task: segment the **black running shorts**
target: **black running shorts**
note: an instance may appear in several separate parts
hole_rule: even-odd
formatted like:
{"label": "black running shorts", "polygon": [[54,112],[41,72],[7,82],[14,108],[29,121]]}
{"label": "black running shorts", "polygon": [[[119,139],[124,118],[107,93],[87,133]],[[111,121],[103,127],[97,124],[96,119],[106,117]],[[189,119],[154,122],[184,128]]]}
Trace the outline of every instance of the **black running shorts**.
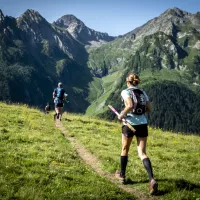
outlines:
{"label": "black running shorts", "polygon": [[55,108],[63,107],[64,106],[63,101],[59,99],[55,99],[54,101],[55,105]]}
{"label": "black running shorts", "polygon": [[57,103],[59,104],[55,104],[55,106],[56,108],[63,107],[63,103]]}
{"label": "black running shorts", "polygon": [[135,125],[133,126],[136,131],[137,132],[133,132],[128,126],[124,125],[122,127],[122,134],[127,137],[129,138],[134,136],[134,135],[138,137],[147,137],[148,135],[148,128],[147,124],[142,124],[140,125]]}

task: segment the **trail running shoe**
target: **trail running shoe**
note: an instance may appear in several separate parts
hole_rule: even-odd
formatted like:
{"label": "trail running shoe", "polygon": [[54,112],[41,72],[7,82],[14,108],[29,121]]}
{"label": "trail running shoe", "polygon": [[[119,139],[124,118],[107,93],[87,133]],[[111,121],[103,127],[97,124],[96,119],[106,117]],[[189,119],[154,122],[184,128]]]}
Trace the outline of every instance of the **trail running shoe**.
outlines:
{"label": "trail running shoe", "polygon": [[153,178],[149,183],[149,191],[151,195],[155,195],[153,194],[157,193],[158,189],[158,184]]}
{"label": "trail running shoe", "polygon": [[121,174],[120,170],[117,170],[115,173],[115,177],[123,184],[125,184],[125,176],[121,176]]}

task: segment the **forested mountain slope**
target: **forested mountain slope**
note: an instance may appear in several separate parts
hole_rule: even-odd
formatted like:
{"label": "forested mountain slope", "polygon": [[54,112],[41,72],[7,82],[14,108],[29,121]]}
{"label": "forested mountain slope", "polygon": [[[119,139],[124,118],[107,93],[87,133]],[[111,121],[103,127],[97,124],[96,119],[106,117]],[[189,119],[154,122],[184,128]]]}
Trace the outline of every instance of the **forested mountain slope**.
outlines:
{"label": "forested mountain slope", "polygon": [[[192,14],[175,8],[169,9],[158,17],[155,18],[138,28],[117,39],[94,50],[89,55],[88,66],[91,70],[94,76],[99,77],[110,77],[113,72],[118,73],[118,77],[111,83],[113,86],[110,95],[105,96],[104,93],[100,98],[103,100],[98,102],[100,106],[99,105],[97,110],[93,104],[90,107],[94,109],[87,109],[89,115],[94,114],[105,117],[112,118],[114,117],[107,108],[107,104],[113,104],[119,111],[121,108],[120,92],[125,87],[125,77],[128,72],[134,72],[140,75],[142,82],[141,87],[148,92],[151,100],[155,109],[151,117],[149,117],[149,123],[154,126],[160,127],[166,130],[172,130],[190,132],[199,132],[199,115],[197,111],[200,109],[197,99],[199,99],[200,91],[200,13]],[[172,99],[172,95],[175,101],[169,104]]]}
{"label": "forested mountain slope", "polygon": [[0,24],[0,89],[1,89],[0,100],[16,102],[21,102],[37,106],[44,106],[48,102],[52,102],[52,91],[57,85],[58,81],[62,81],[66,90],[69,95],[69,100],[73,103],[66,106],[69,110],[83,112],[88,105],[87,101],[85,99],[87,95],[87,85],[91,77],[91,75],[85,63],[86,63],[88,55],[83,45],[73,38],[68,32],[48,23],[39,13],[33,10],[28,10],[17,19],[6,16],[5,17],[1,11]]}

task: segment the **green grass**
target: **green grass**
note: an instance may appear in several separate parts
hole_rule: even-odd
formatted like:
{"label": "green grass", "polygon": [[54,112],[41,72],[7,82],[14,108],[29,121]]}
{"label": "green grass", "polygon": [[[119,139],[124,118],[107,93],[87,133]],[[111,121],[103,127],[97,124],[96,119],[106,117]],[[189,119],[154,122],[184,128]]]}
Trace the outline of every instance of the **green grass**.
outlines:
{"label": "green grass", "polygon": [[[89,97],[91,104],[87,109],[86,111],[86,115],[91,116],[95,114],[95,115],[105,111],[106,108],[107,110],[107,106],[105,104],[106,101],[109,96],[113,90],[116,83],[117,83],[118,77],[119,79],[121,74],[120,72],[116,72],[101,78],[94,78],[94,82],[93,80],[89,85]],[[93,99],[93,102],[90,100]]]}
{"label": "green grass", "polygon": [[[160,129],[154,129],[150,127],[149,130],[149,136],[147,148],[147,152],[151,160],[155,176],[158,181],[160,191],[159,198],[165,200],[181,200],[185,199],[192,200],[196,200],[200,198],[200,151],[199,147],[200,141],[200,137],[192,135],[181,135],[180,133],[164,132]],[[84,116],[68,114],[66,116],[67,120],[63,120],[64,125],[71,135],[77,138],[90,151],[99,158],[103,165],[104,170],[110,173],[114,173],[116,169],[119,169],[119,159],[121,148],[121,126],[119,123],[109,122]],[[138,157],[137,152],[135,139],[134,138],[129,155],[129,160],[127,168],[127,177],[129,180],[129,185],[132,187],[142,191],[148,195],[148,178],[141,161]]]}
{"label": "green grass", "polygon": [[[0,112],[0,150],[1,154],[0,165],[0,199],[31,199],[40,200],[47,199],[131,199],[136,199],[133,195],[124,192],[115,185],[97,174],[87,165],[81,160],[75,150],[74,145],[64,138],[61,133],[54,125],[52,118],[52,113],[45,115],[41,112],[35,109],[20,105],[7,105],[0,103],[1,114]],[[200,151],[199,147],[200,141],[200,137],[192,135],[182,135],[179,133],[165,132],[160,129],[150,128],[147,148],[147,152],[151,160],[155,177],[158,181],[160,190],[158,198],[165,200],[196,200],[200,198]],[[119,169],[119,159],[121,148],[121,124],[88,117],[86,116],[67,113],[63,117],[63,123],[70,135],[79,141],[93,154],[99,159],[105,172],[114,173],[116,169]],[[134,138],[129,154],[129,160],[127,168],[128,187],[140,190],[148,196],[148,178],[141,161],[138,157],[136,147],[136,142]]]}
{"label": "green grass", "polygon": [[54,125],[52,118],[52,114],[46,115],[35,109],[20,105],[6,105],[0,102],[0,119],[0,173],[0,199],[5,200],[22,200],[65,199],[134,199],[133,195],[124,192],[104,178],[101,177],[92,171],[79,157],[75,150],[73,145],[63,137],[61,133]]}
{"label": "green grass", "polygon": [[89,91],[88,100],[90,103],[97,100],[99,96],[103,93],[102,82],[103,81],[99,78],[95,77],[93,79],[89,84]]}

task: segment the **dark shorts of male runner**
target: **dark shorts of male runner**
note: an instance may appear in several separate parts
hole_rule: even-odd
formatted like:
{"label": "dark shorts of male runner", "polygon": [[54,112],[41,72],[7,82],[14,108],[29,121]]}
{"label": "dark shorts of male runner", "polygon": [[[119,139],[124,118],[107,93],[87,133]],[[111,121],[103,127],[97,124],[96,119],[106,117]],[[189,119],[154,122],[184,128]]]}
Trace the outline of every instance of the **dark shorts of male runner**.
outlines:
{"label": "dark shorts of male runner", "polygon": [[55,99],[54,102],[55,104],[55,108],[59,108],[64,106],[63,101],[59,99]]}
{"label": "dark shorts of male runner", "polygon": [[57,103],[59,104],[55,104],[55,106],[56,108],[63,107],[63,103]]}
{"label": "dark shorts of male runner", "polygon": [[135,135],[137,137],[147,137],[148,135],[148,125],[146,124],[142,124],[140,125],[135,125],[133,126],[136,131],[137,132],[133,132],[128,126],[124,125],[122,127],[122,134],[127,137],[129,138],[134,136]]}

